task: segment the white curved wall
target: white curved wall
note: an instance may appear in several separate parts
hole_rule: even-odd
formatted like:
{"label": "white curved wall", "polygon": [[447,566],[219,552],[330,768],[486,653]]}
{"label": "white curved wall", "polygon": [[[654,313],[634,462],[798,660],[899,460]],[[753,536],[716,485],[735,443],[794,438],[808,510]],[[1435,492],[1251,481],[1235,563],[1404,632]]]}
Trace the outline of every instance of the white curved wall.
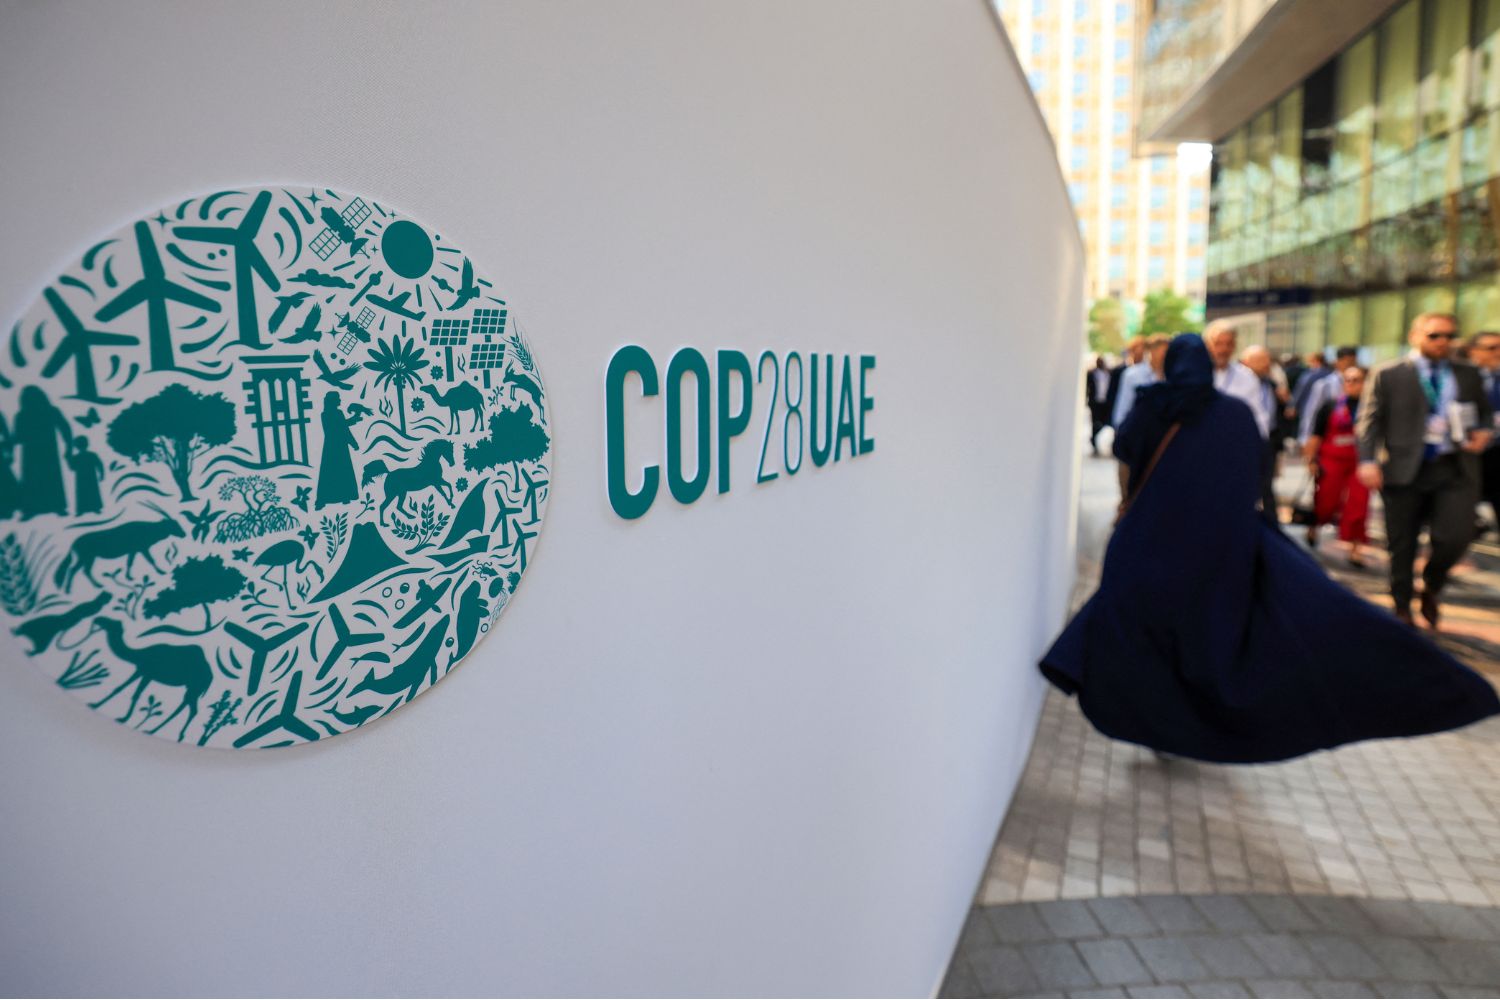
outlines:
{"label": "white curved wall", "polygon": [[[496,633],[446,682],[378,726],[292,752],[206,753],[143,738],[79,709],[0,638],[0,991],[11,993],[564,993],[913,994],[935,990],[1029,744],[1043,688],[1032,664],[1060,623],[1071,578],[1082,254],[1052,150],[1015,59],[983,2],[321,5],[7,4],[0,9],[0,314],[13,318],[89,239],[177,196],[242,181],[319,182],[377,195],[444,226],[497,277],[539,351],[556,433],[555,491],[534,566]],[[605,501],[602,380],[610,354],[627,341],[645,345],[661,366],[678,346],[876,353],[873,455],[751,488],[756,445],[735,445],[736,489],[683,508],[664,495],[642,520],[619,520]]]}

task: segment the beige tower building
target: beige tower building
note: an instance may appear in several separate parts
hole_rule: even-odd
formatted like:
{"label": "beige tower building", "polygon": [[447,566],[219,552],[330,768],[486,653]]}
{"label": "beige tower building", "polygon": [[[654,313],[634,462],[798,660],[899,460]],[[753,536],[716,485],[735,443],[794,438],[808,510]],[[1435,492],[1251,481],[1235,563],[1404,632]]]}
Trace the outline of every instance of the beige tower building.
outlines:
{"label": "beige tower building", "polygon": [[1137,52],[1137,0],[996,0],[996,5],[1049,126],[1083,234],[1088,256],[1086,286],[1089,299],[1111,296],[1137,302],[1149,291],[1168,287],[1200,303],[1205,295],[1209,164],[1207,156],[1183,154],[1170,147],[1162,154],[1134,157],[1134,82]]}

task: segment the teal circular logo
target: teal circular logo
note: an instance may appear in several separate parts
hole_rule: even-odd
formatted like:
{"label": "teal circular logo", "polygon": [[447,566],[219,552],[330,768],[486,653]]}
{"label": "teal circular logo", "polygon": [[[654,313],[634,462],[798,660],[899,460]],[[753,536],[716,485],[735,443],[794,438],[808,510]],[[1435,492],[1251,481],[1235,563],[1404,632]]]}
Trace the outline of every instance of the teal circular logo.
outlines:
{"label": "teal circular logo", "polygon": [[388,714],[443,678],[496,622],[534,555],[550,490],[551,436],[543,382],[532,347],[498,286],[438,230],[373,199],[322,188],[241,188],[185,199],[91,245],[11,327],[0,361],[0,613],[12,661],[25,658],[90,707],[135,730],[192,745],[243,748],[286,746],[334,736]]}

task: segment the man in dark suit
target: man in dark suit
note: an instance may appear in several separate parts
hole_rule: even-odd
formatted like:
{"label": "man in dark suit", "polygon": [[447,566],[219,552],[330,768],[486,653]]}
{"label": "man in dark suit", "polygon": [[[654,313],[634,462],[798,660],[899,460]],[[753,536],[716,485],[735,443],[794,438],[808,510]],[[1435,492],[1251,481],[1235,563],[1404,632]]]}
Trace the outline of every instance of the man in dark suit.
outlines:
{"label": "man in dark suit", "polygon": [[[1469,359],[1480,371],[1486,395],[1494,411],[1500,415],[1500,332],[1484,331],[1474,335],[1469,345]],[[1482,457],[1482,499],[1489,503],[1495,529],[1500,531],[1500,440],[1493,436]],[[1500,417],[1495,430],[1500,431]]]}
{"label": "man in dark suit", "polygon": [[1097,356],[1095,365],[1085,376],[1085,395],[1091,419],[1091,433],[1090,442],[1093,455],[1099,456],[1097,436],[1110,422],[1110,412],[1108,405],[1109,388],[1112,381],[1112,373],[1106,364],[1103,354]]}
{"label": "man in dark suit", "polygon": [[1435,630],[1439,619],[1439,596],[1449,573],[1473,539],[1475,510],[1480,488],[1480,457],[1491,436],[1493,413],[1477,369],[1449,358],[1458,333],[1456,317],[1441,313],[1424,313],[1414,318],[1408,335],[1412,350],[1408,357],[1376,367],[1367,381],[1358,412],[1359,481],[1382,492],[1390,557],[1391,588],[1397,616],[1410,624],[1414,588],[1413,569],[1418,539],[1424,521],[1429,527],[1431,552],[1423,574],[1422,615]]}

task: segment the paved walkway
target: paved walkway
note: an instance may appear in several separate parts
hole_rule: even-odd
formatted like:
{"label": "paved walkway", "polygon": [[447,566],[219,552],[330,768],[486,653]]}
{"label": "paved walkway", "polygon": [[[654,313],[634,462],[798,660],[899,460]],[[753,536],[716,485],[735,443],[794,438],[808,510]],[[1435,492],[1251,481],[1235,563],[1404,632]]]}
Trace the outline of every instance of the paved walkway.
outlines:
{"label": "paved walkway", "polygon": [[[951,996],[1054,995],[1123,996],[1500,996],[1500,965],[1500,773],[1500,719],[1435,737],[1362,743],[1276,765],[1226,767],[1183,761],[1162,765],[1148,751],[1098,735],[1070,700],[1053,692],[1046,702],[1033,751],[993,853],[943,991]],[[1441,643],[1500,684],[1500,548],[1481,544],[1449,586]],[[1111,461],[1086,459],[1080,508],[1080,571],[1075,603],[1092,591],[1118,492]],[[1328,540],[1318,553],[1329,573],[1374,601],[1386,602],[1384,553],[1372,553],[1367,570],[1348,568],[1340,544]],[[1302,471],[1293,468],[1278,486],[1283,498],[1298,495]]]}

